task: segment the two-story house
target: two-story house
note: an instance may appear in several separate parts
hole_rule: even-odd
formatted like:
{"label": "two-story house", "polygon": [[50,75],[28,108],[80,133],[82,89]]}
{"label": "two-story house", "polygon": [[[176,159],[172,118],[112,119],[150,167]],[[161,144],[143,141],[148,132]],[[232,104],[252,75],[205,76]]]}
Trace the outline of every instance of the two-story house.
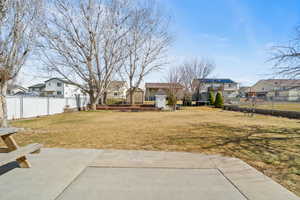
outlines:
{"label": "two-story house", "polygon": [[178,83],[174,85],[175,84],[169,83],[146,83],[145,86],[146,91],[145,92],[145,100],[147,101],[151,101],[155,100],[155,96],[158,94],[161,94],[168,95],[170,88],[174,88],[177,90],[176,93],[177,99],[181,99],[180,100],[183,98],[184,94],[183,89],[185,88],[180,84]]}
{"label": "two-story house", "polygon": [[45,83],[36,84],[29,87],[29,93],[33,93],[38,95],[36,96],[60,97],[75,97],[76,94],[81,95],[83,94],[80,88],[71,84],[67,81],[63,79],[59,78],[52,78],[47,80],[46,79]]}
{"label": "two-story house", "polygon": [[42,96],[43,93],[45,88],[45,84],[43,83],[38,83],[40,84],[36,84],[28,87],[28,91],[33,94],[35,94],[39,96]]}
{"label": "two-story house", "polygon": [[19,85],[15,84],[8,84],[7,91],[7,95],[22,95],[27,94],[25,93],[29,90],[28,89]]}
{"label": "two-story house", "polygon": [[71,84],[67,81],[63,79],[57,78],[52,78],[45,81],[45,88],[43,92],[44,92],[45,96],[62,97],[75,97],[75,95],[77,95],[82,94],[81,90],[78,87]]}
{"label": "two-story house", "polygon": [[300,101],[300,80],[284,79],[268,79],[264,80],[260,80],[251,87],[248,93],[248,96],[255,96],[259,98],[270,99],[281,101]]}
{"label": "two-story house", "polygon": [[193,81],[193,87],[194,95],[193,93],[194,98],[198,99],[199,98],[203,100],[208,98],[208,93],[211,91],[215,92],[215,93],[219,91],[223,93],[224,98],[234,98],[234,97],[238,96],[238,92],[239,88],[238,83],[237,83],[230,79],[196,79],[194,80]]}
{"label": "two-story house", "polygon": [[126,81],[111,81],[109,87],[107,89],[106,94],[106,98],[109,99],[120,99],[125,100],[126,98],[126,92],[128,89],[128,87]]}

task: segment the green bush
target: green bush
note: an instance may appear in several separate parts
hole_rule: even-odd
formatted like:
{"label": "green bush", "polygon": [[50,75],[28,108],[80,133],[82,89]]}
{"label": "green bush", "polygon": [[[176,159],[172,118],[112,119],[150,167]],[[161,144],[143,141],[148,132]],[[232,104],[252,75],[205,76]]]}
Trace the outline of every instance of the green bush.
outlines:
{"label": "green bush", "polygon": [[223,99],[221,92],[218,92],[216,96],[215,103],[214,101],[214,106],[217,108],[222,108],[224,104]]}
{"label": "green bush", "polygon": [[215,101],[214,94],[211,90],[211,92],[209,92],[209,95],[208,100],[210,105],[214,105]]}

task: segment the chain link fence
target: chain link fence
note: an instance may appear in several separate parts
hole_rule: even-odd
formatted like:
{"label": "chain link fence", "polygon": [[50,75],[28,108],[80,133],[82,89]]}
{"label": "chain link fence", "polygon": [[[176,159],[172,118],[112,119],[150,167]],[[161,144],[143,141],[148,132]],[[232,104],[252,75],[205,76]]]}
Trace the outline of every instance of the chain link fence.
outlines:
{"label": "chain link fence", "polygon": [[270,96],[271,97],[265,96],[256,96],[244,97],[226,98],[224,99],[225,105],[235,105],[240,107],[258,109],[276,110],[289,111],[295,111],[300,112],[300,98],[297,94],[297,96],[280,96],[276,97]]}

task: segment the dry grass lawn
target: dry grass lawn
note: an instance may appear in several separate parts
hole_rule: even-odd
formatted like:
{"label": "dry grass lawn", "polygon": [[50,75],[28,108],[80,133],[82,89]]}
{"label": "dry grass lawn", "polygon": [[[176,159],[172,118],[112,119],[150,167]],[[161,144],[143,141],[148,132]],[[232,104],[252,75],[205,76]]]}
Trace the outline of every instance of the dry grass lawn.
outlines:
{"label": "dry grass lawn", "polygon": [[300,196],[300,121],[276,117],[257,115],[250,117],[242,113],[225,111],[221,110],[202,107],[204,108],[192,108],[181,111],[173,112],[150,112],[130,113],[105,111],[68,113],[34,119],[22,120],[13,122],[13,126],[24,127],[25,131],[16,137],[17,141],[23,145],[34,142],[42,143],[47,147],[80,148],[125,149],[180,151],[195,152],[213,154],[221,154],[240,158],[291,190]]}

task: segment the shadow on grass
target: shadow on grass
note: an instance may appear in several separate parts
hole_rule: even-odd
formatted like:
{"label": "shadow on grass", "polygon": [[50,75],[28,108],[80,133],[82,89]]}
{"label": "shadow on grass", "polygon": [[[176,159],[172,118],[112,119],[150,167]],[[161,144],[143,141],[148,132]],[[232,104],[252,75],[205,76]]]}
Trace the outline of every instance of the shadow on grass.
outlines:
{"label": "shadow on grass", "polygon": [[214,153],[218,153],[239,158],[244,160],[261,171],[277,180],[285,186],[299,195],[300,195],[300,128],[268,128],[253,126],[247,126],[239,128],[221,125],[222,124],[193,124],[189,129],[180,134],[174,135],[168,137],[168,142],[173,145],[180,145],[193,148],[197,147],[200,152]]}

